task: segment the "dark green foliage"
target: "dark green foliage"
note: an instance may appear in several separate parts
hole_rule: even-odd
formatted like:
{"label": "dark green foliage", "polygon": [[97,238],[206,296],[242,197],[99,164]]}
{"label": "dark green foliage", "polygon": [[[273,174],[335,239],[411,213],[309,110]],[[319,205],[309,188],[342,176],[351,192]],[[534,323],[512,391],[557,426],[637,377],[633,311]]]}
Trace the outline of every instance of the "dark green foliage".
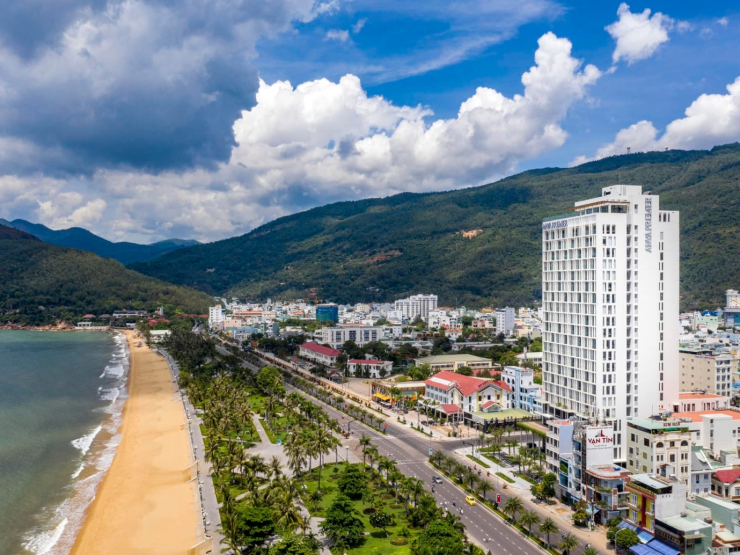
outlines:
{"label": "dark green foliage", "polygon": [[239,536],[243,545],[250,545],[261,544],[275,532],[275,528],[269,507],[261,506],[246,505],[238,509],[238,530]]}
{"label": "dark green foliage", "polygon": [[367,477],[357,465],[349,465],[342,474],[337,483],[340,491],[349,498],[356,500],[361,499],[369,491],[367,483]]}
{"label": "dark green foliage", "polygon": [[448,523],[446,520],[438,519],[428,525],[425,531],[421,534],[412,542],[411,551],[411,555],[462,555],[464,547],[462,540],[463,534]]}
{"label": "dark green foliage", "polygon": [[615,537],[616,544],[619,548],[623,549],[627,549],[639,543],[639,539],[636,533],[632,529],[626,528],[616,532]]}
{"label": "dark green foliage", "polygon": [[34,325],[52,323],[58,320],[72,321],[88,313],[98,315],[124,309],[153,310],[163,304],[169,313],[178,308],[187,313],[205,313],[212,300],[205,294],[157,280],[130,270],[114,260],[104,259],[88,252],[55,246],[35,240],[0,240],[0,323],[10,322]]}
{"label": "dark green foliage", "polygon": [[387,538],[387,528],[393,525],[394,521],[393,517],[385,511],[379,511],[371,514],[370,513],[369,520],[370,525],[376,528],[382,529]]}
{"label": "dark green foliage", "polygon": [[364,539],[364,525],[353,503],[347,496],[340,494],[334,500],[332,504],[327,511],[326,519],[321,523],[320,528],[327,538],[339,544],[345,545],[348,547],[353,547],[362,543]]}
{"label": "dark green foliage", "polygon": [[316,538],[310,535],[306,536],[289,534],[269,550],[269,555],[312,555],[317,554],[321,544]]}
{"label": "dark green foliage", "polygon": [[[440,303],[472,306],[529,304],[541,298],[541,219],[563,213],[577,201],[601,195],[601,187],[618,183],[639,184],[661,197],[661,208],[681,211],[682,309],[720,306],[725,288],[736,287],[736,276],[740,275],[740,188],[740,145],[735,144],[704,151],[674,151],[618,156],[572,168],[528,171],[489,185],[438,194],[401,194],[389,198],[337,203],[279,219],[239,237],[177,251],[152,262],[133,266],[146,274],[214,293],[265,298],[304,298],[307,289],[317,287],[322,298],[337,302],[386,301],[417,291],[432,291],[440,295]],[[461,230],[483,230],[472,239],[462,238]]]}
{"label": "dark green foliage", "polygon": [[282,391],[284,392],[284,388],[282,385],[282,374],[276,367],[270,366],[266,366],[261,368],[256,377],[256,384],[259,389],[266,394],[277,395]]}
{"label": "dark green foliage", "polygon": [[169,336],[165,338],[161,345],[176,359],[181,370],[192,374],[197,372],[202,371],[200,367],[210,358],[214,357],[216,353],[215,345],[212,341],[205,337],[194,333],[189,330],[175,328],[171,332]]}

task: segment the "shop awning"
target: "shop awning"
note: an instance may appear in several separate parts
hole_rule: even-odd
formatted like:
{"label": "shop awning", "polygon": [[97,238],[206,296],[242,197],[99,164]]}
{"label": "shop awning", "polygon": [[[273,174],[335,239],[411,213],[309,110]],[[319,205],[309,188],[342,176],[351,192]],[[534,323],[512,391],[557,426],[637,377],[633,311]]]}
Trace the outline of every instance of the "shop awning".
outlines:
{"label": "shop awning", "polygon": [[388,401],[391,400],[391,396],[389,395],[378,392],[377,392],[373,394],[375,395],[374,396],[384,401]]}

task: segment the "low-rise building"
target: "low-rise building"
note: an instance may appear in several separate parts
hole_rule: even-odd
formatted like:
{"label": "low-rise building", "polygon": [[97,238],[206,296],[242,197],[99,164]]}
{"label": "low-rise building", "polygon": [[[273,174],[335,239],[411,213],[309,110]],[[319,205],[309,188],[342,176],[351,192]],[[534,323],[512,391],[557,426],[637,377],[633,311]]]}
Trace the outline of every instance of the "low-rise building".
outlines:
{"label": "low-rise building", "polygon": [[625,479],[625,489],[628,494],[627,503],[629,507],[626,518],[631,524],[655,534],[655,520],[665,520],[675,516],[679,516],[685,511],[686,495],[686,483],[674,478],[660,476],[653,474],[635,474]]}
{"label": "low-rise building", "polygon": [[740,501],[740,468],[729,468],[731,469],[719,470],[713,473],[711,479],[711,489],[714,494],[720,497],[734,501]]}
{"label": "low-rise building", "polygon": [[371,360],[357,359],[350,359],[347,364],[348,370],[351,375],[357,377],[374,378],[372,379],[383,378],[391,374],[393,365],[392,361]]}
{"label": "low-rise building", "polygon": [[716,351],[710,348],[694,347],[681,347],[679,354],[680,390],[685,391],[702,390],[708,393],[713,393],[727,397],[732,397],[732,374],[737,371],[737,360],[729,353]]}
{"label": "low-rise building", "polygon": [[685,412],[689,412],[715,410],[721,410],[729,408],[730,404],[730,400],[727,396],[697,391],[695,392],[685,392],[679,393],[679,401],[673,404],[673,411],[678,413]]}
{"label": "low-rise building", "polygon": [[689,480],[691,467],[691,431],[687,425],[676,420],[663,421],[644,418],[633,418],[627,422],[627,469],[635,473],[648,474],[659,474],[666,477],[672,476],[684,481]]}
{"label": "low-rise building", "polygon": [[337,350],[314,343],[308,342],[300,346],[299,352],[300,356],[309,360],[328,366],[334,365],[336,362],[340,352]]}
{"label": "low-rise building", "polygon": [[442,405],[454,405],[460,407],[464,413],[472,413],[483,410],[491,410],[494,404],[500,410],[512,409],[513,392],[507,384],[501,381],[466,376],[447,371],[443,371],[432,376],[425,381],[425,397]]}
{"label": "low-rise building", "polygon": [[420,366],[424,364],[429,364],[433,372],[450,371],[455,371],[462,367],[470,367],[473,371],[486,368],[492,368],[492,360],[474,355],[458,353],[460,354],[441,355],[419,358],[415,359],[416,366]]}
{"label": "low-rise building", "polygon": [[541,385],[534,383],[534,373],[532,369],[510,366],[505,366],[500,378],[512,388],[514,401],[514,408],[526,410],[530,412],[537,412],[537,407],[541,411],[542,399],[542,392]]}
{"label": "low-rise building", "polygon": [[336,349],[340,349],[346,341],[353,341],[357,346],[361,347],[371,342],[378,341],[383,337],[383,328],[380,326],[376,327],[372,326],[345,326],[341,327],[328,327],[317,330],[314,334],[314,339],[323,344],[327,344]]}

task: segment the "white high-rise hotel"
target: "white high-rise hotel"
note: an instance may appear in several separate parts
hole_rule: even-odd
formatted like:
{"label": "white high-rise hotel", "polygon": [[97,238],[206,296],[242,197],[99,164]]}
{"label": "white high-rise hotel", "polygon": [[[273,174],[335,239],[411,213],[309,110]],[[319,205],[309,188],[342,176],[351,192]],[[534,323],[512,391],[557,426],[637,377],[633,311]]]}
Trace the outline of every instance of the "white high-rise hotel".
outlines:
{"label": "white high-rise hotel", "polygon": [[614,461],[626,460],[626,419],[633,417],[647,417],[668,409],[678,398],[679,223],[678,211],[660,211],[658,196],[642,192],[642,186],[616,185],[603,188],[601,197],[577,202],[571,214],[549,218],[543,222],[543,362],[544,410],[558,418],[581,417],[614,425]]}

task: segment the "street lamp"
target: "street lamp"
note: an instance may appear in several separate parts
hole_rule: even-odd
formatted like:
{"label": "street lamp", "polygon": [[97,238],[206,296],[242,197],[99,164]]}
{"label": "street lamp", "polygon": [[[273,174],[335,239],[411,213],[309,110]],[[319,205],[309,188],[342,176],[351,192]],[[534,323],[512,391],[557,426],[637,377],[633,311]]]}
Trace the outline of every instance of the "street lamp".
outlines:
{"label": "street lamp", "polygon": [[346,452],[346,462],[349,463],[348,458],[348,454],[349,446],[345,446]]}

